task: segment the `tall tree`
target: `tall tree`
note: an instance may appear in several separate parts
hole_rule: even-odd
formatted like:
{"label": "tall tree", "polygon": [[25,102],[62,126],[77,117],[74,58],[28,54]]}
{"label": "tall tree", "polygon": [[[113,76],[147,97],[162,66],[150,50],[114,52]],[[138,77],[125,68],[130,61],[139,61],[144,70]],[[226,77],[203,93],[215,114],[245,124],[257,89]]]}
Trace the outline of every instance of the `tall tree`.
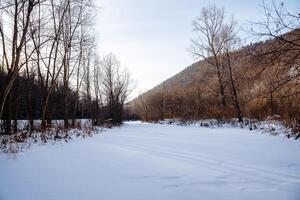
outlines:
{"label": "tall tree", "polygon": [[224,26],[225,20],[224,9],[216,7],[216,5],[205,7],[201,10],[200,16],[193,21],[193,29],[196,34],[195,38],[192,39],[191,50],[192,54],[197,58],[203,59],[213,67],[216,71],[217,78],[219,85],[219,91],[220,101],[223,111],[226,105],[225,89],[224,76],[224,71],[223,66],[221,62],[222,51],[224,46],[225,39],[222,35],[222,31]]}
{"label": "tall tree", "polygon": [[126,101],[129,95],[132,90],[132,84],[131,80],[130,75],[126,70],[122,70],[120,63],[117,59],[115,55],[109,54],[102,59],[101,63],[103,70],[103,93],[105,97],[108,106],[109,112],[109,116],[112,120],[112,122],[116,124],[121,124],[122,120],[123,113],[125,101]]}
{"label": "tall tree", "polygon": [[239,39],[237,36],[237,32],[236,27],[237,23],[236,23],[233,18],[231,21],[222,28],[222,35],[224,42],[222,53],[223,53],[222,58],[224,59],[223,63],[228,71],[228,75],[229,79],[231,93],[233,97],[234,105],[237,117],[239,122],[243,122],[243,117],[239,98],[238,93],[236,82],[236,77],[234,77],[234,64],[232,60],[232,55],[233,51],[239,48]]}
{"label": "tall tree", "polygon": [[[0,119],[3,116],[4,108],[6,109],[6,121],[5,128],[6,133],[10,133],[11,129],[11,116],[10,95],[16,79],[18,77],[20,69],[24,66],[25,63],[21,63],[21,54],[26,41],[28,37],[28,32],[31,18],[33,10],[40,2],[39,0],[31,0],[21,1],[16,0],[12,1],[5,1],[0,11],[1,15],[5,15],[6,23],[5,25],[3,20],[0,21],[0,35],[1,39],[2,53],[4,60],[3,64],[7,74],[7,76],[3,92],[1,96],[0,113]],[[5,27],[7,30],[5,31]]]}

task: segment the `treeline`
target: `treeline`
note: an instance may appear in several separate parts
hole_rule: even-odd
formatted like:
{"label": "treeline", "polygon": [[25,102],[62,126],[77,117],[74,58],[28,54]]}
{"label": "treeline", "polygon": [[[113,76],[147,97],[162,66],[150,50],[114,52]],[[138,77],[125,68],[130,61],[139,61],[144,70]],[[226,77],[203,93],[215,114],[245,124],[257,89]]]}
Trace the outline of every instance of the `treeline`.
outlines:
{"label": "treeline", "polygon": [[[32,131],[36,128],[44,130],[51,125],[51,119],[63,119],[65,128],[74,127],[77,118],[87,118],[93,120],[94,125],[100,125],[105,119],[117,124],[121,123],[124,103],[130,91],[130,76],[121,66],[119,62],[112,53],[100,59],[97,53],[97,48],[95,44],[94,21],[97,13],[97,9],[91,0],[8,0],[0,2],[0,105],[1,133],[8,134],[18,129],[16,121],[20,119],[28,119],[30,125],[28,129]],[[34,119],[41,119],[41,127],[35,127]]]}
{"label": "treeline", "polygon": [[140,96],[132,102],[135,112],[139,114],[144,121],[155,121],[169,118],[180,118],[184,120],[192,120],[214,118],[222,120],[236,118],[241,122],[244,117],[261,120],[271,116],[284,120],[295,129],[300,130],[300,29],[300,16],[296,13],[290,13],[284,4],[272,7],[264,6],[266,20],[255,23],[251,33],[253,37],[269,39],[264,42],[252,44],[241,48],[237,24],[234,20],[226,21],[224,10],[212,5],[202,9],[201,14],[192,24],[196,35],[192,40],[191,51],[195,57],[201,60],[172,78]]}

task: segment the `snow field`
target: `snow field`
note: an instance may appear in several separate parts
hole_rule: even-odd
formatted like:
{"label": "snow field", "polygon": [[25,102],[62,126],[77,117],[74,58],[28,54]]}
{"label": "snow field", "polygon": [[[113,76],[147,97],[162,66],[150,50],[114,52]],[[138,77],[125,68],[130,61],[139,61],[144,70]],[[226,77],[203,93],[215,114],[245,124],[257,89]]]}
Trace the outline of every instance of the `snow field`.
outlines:
{"label": "snow field", "polygon": [[170,200],[198,199],[213,200],[251,199],[262,200],[270,199],[275,200],[300,200],[300,194],[300,145],[299,141],[291,140],[277,136],[273,136],[258,134],[245,129],[233,128],[224,128],[184,127],[173,125],[150,124],[137,122],[130,122],[119,128],[108,129],[101,133],[90,138],[76,138],[65,144],[60,143],[43,145],[37,144],[13,157],[0,153],[0,200],[63,200],[67,199],[82,200],[104,199],[109,200],[151,200],[155,199]]}

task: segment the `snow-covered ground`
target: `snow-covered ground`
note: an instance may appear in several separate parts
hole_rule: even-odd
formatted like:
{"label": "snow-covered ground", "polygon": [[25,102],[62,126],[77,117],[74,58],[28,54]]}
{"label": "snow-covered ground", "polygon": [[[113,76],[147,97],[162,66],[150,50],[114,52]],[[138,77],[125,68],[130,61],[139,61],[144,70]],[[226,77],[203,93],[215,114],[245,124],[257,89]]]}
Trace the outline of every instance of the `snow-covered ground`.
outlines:
{"label": "snow-covered ground", "polygon": [[186,127],[171,125],[151,124],[135,122],[130,122],[119,128],[115,128],[87,138],[76,138],[67,143],[45,144],[46,145],[36,144],[13,157],[5,154],[0,154],[0,200],[145,200],[152,200],[156,199],[165,200],[232,200],[237,199],[248,200],[300,200],[300,142],[295,140],[289,140],[285,138],[254,133],[246,129],[230,128],[201,128],[192,126]]}

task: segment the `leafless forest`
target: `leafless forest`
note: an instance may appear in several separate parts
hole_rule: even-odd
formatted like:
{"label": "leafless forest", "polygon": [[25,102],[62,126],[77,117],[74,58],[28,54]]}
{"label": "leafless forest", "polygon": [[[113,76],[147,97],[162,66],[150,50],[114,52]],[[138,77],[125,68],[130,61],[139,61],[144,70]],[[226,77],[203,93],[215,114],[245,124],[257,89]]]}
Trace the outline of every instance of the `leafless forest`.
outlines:
{"label": "leafless forest", "polygon": [[[29,120],[29,126],[23,128],[29,131],[40,130],[45,130],[50,127],[52,119],[63,119],[65,128],[76,127],[76,119],[91,119],[94,125],[100,125],[105,119],[116,124],[121,123],[123,108],[126,99],[131,89],[131,80],[127,71],[122,68],[115,55],[110,54],[102,58],[97,55],[94,28],[94,19],[98,12],[97,7],[89,0],[1,0],[0,5],[0,102],[1,133],[8,134],[19,131],[17,120]],[[40,126],[36,126],[33,120],[41,120]]]}
{"label": "leafless forest", "polygon": [[189,50],[196,59],[200,60],[173,77],[167,80],[151,90],[141,95],[130,103],[145,121],[153,121],[178,118],[182,120],[217,119],[222,121],[235,119],[241,122],[246,118],[252,121],[271,119],[282,120],[298,134],[300,129],[300,19],[300,13],[289,11],[284,3],[280,4],[274,3],[270,5],[263,4],[262,8],[264,15],[264,20],[250,23],[247,34],[254,40],[258,39],[262,42],[255,42],[248,45],[242,45],[243,38],[239,38],[238,34],[241,29],[234,18],[228,19],[223,8],[219,8],[215,5],[203,8],[200,15],[193,22],[193,29],[196,36],[191,39],[191,46]]}

